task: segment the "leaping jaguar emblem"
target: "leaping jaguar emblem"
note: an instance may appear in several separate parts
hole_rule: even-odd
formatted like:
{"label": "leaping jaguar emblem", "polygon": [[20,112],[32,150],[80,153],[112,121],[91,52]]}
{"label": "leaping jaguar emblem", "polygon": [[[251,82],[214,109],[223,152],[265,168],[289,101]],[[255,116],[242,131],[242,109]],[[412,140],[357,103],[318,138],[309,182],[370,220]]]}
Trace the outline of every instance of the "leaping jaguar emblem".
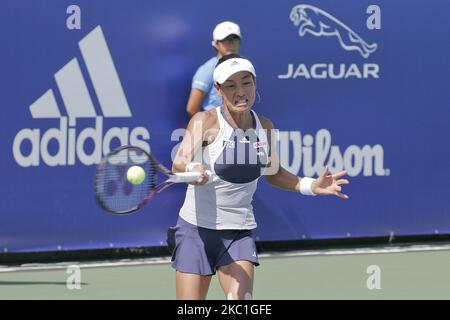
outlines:
{"label": "leaping jaguar emblem", "polygon": [[294,25],[299,27],[299,36],[302,37],[307,33],[320,37],[321,36],[335,36],[337,37],[342,48],[348,51],[355,50],[359,52],[364,58],[368,58],[370,54],[377,50],[377,43],[369,44],[366,42],[355,32],[342,22],[328,13],[316,7],[309,5],[301,4],[292,8],[290,15],[290,19],[294,24]]}

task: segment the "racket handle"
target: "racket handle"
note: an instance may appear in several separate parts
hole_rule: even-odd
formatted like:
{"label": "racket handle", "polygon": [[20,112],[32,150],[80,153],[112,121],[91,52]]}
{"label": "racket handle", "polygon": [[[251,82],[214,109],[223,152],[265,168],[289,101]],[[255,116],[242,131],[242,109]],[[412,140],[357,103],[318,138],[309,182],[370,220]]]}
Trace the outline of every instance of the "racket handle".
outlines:
{"label": "racket handle", "polygon": [[[171,175],[170,176],[168,180],[169,182],[178,183],[187,183],[192,182],[196,180],[201,176],[201,172],[197,172],[193,171],[195,172],[187,172],[175,173]],[[209,182],[213,181],[212,180],[212,174],[210,170],[206,170],[205,172],[209,177]]]}

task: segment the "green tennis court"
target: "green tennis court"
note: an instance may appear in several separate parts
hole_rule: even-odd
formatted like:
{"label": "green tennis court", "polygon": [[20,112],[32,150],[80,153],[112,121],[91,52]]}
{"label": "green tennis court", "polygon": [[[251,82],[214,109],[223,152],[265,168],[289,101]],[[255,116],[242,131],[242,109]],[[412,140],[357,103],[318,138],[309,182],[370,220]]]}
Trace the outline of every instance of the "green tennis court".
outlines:
{"label": "green tennis court", "polygon": [[[450,246],[415,245],[407,247],[348,250],[333,250],[297,252],[281,254],[263,254],[260,258],[261,265],[255,271],[254,299],[450,299]],[[19,267],[1,267],[0,278],[0,299],[175,299],[175,274],[167,259],[168,258],[90,263],[80,263],[80,289],[68,290],[67,281],[71,274],[66,273],[68,265],[76,265],[76,262],[50,265],[26,265]],[[211,283],[208,299],[225,299],[216,276]]]}

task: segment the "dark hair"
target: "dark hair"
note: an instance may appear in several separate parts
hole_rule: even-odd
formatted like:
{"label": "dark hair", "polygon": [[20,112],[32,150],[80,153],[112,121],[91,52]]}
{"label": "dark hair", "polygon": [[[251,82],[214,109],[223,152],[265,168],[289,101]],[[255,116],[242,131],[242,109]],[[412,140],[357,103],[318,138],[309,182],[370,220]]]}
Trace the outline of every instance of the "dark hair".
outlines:
{"label": "dark hair", "polygon": [[226,55],[219,59],[215,67],[216,69],[217,67],[217,66],[226,61],[230,59],[237,58],[241,58],[245,59],[244,57],[238,54],[230,54]]}
{"label": "dark hair", "polygon": [[237,39],[241,40],[241,38],[236,34],[231,34],[229,35],[223,39],[221,40],[217,40],[217,42],[223,42],[229,40],[233,40]]}

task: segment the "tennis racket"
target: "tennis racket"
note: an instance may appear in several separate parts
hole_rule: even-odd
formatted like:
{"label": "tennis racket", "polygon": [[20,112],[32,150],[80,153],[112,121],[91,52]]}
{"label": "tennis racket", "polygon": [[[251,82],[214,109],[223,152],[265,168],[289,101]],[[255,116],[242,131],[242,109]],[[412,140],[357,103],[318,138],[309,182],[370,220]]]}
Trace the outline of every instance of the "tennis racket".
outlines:
{"label": "tennis racket", "polygon": [[[202,174],[198,172],[193,172],[173,173],[159,162],[155,157],[141,148],[128,145],[119,147],[106,155],[96,167],[95,188],[96,199],[101,208],[111,213],[122,215],[130,214],[139,210],[144,206],[159,193],[168,187],[176,183],[188,183],[197,180]],[[128,180],[127,175],[129,169],[134,166],[138,166],[143,169],[145,177],[141,183],[132,183]],[[207,175],[211,176],[211,171],[206,171]]]}

